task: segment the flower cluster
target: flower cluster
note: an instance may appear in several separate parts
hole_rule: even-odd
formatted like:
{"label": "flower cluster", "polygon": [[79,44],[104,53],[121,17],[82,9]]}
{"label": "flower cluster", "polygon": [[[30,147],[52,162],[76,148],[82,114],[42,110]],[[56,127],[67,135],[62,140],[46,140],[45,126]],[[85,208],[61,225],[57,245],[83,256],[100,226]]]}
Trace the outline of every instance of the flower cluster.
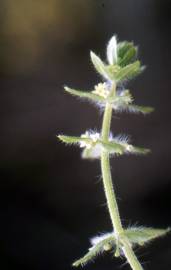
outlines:
{"label": "flower cluster", "polygon": [[102,97],[106,99],[108,96],[109,98],[110,93],[109,86],[108,87],[107,83],[99,83],[99,84],[95,86],[95,90],[92,91],[92,93]]}
{"label": "flower cluster", "polygon": [[[96,132],[94,133],[90,131],[86,131],[85,133],[81,135],[80,142],[80,148],[82,148],[86,147],[87,149],[91,149],[97,142],[100,137],[100,134]],[[91,139],[89,141],[81,140],[81,138],[87,139]]]}

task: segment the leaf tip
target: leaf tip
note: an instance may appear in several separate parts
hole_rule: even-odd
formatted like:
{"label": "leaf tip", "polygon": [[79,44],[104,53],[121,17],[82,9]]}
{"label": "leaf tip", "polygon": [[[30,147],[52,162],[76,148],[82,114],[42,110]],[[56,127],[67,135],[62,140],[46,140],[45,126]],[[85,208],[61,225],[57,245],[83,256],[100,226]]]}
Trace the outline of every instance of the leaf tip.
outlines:
{"label": "leaf tip", "polygon": [[150,154],[151,153],[151,149],[145,148],[144,151],[143,155],[144,154]]}
{"label": "leaf tip", "polygon": [[56,138],[60,140],[61,141],[63,141],[63,135],[56,135]]}
{"label": "leaf tip", "polygon": [[78,267],[77,262],[73,262],[72,265],[74,267]]}
{"label": "leaf tip", "polygon": [[90,56],[94,55],[94,53],[91,49],[90,52]]}
{"label": "leaf tip", "polygon": [[69,92],[70,88],[68,86],[64,86],[64,90],[67,92]]}
{"label": "leaf tip", "polygon": [[90,56],[92,60],[93,58],[95,55],[95,54],[91,49],[90,52]]}
{"label": "leaf tip", "polygon": [[171,227],[169,227],[166,229],[166,233],[170,233],[171,231]]}
{"label": "leaf tip", "polygon": [[117,61],[117,39],[116,35],[113,35],[111,39],[109,41],[107,47],[107,58],[110,65],[114,65]]}
{"label": "leaf tip", "polygon": [[153,107],[149,107],[147,113],[150,113],[155,111],[155,108]]}

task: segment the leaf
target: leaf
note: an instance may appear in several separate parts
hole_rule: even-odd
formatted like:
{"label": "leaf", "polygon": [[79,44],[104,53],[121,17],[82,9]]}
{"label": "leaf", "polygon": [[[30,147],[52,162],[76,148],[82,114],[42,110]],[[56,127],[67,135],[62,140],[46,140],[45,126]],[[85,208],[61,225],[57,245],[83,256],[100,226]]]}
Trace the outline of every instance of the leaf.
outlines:
{"label": "leaf", "polygon": [[102,97],[104,96],[97,95],[91,92],[89,92],[78,90],[73,89],[66,86],[64,88],[66,92],[70,93],[72,95],[87,99],[100,104],[106,104],[106,102],[111,102],[109,103],[113,104],[113,109],[118,112],[127,111],[135,113],[141,113],[146,114],[150,113],[154,111],[154,108],[150,107],[141,106],[130,104],[131,103],[133,99],[131,94],[130,94],[129,90],[125,90],[125,94],[121,96],[122,95],[117,95],[113,98],[110,97],[106,98]]}
{"label": "leaf", "polygon": [[102,144],[104,151],[105,149],[108,153],[112,154],[116,154],[120,155],[124,153],[125,149],[125,147],[123,145],[116,142],[112,141],[105,142],[101,141],[101,146]]}
{"label": "leaf", "polygon": [[156,238],[161,237],[165,235],[170,232],[170,228],[166,229],[157,229],[142,227],[132,227],[125,230],[120,241],[116,241],[114,233],[110,233],[103,236],[95,237],[92,241],[93,245],[89,250],[87,254],[80,259],[74,262],[73,265],[74,267],[83,266],[89,262],[93,260],[100,254],[104,252],[113,249],[115,246],[117,251],[118,250],[120,249],[124,238],[127,237],[130,242],[134,245],[138,244],[140,245],[144,245],[144,244],[153,240]]}
{"label": "leaf", "polygon": [[74,136],[59,135],[57,137],[63,142],[69,144],[76,144],[81,142],[79,141],[84,141],[88,143],[92,141],[91,139],[87,138],[78,137]]}
{"label": "leaf", "polygon": [[99,248],[94,248],[91,250],[85,255],[84,256],[73,263],[72,266],[76,267],[80,266],[84,266],[86,264],[91,261],[101,253],[101,249]]}
{"label": "leaf", "polygon": [[123,102],[114,103],[113,101],[113,109],[117,112],[124,112],[137,113],[148,114],[154,111],[154,108],[152,107],[148,107],[142,106],[131,104],[126,104],[124,101],[124,99],[122,100],[120,98],[120,101],[123,101]]}
{"label": "leaf", "polygon": [[116,36],[113,36],[109,41],[108,45],[107,46],[107,55],[108,63],[111,65],[113,65],[117,63],[117,43]]}
{"label": "leaf", "polygon": [[137,55],[137,48],[133,46],[130,48],[129,49],[125,54],[120,60],[118,63],[118,65],[122,66],[123,67],[129,64],[134,61]]}
{"label": "leaf", "polygon": [[147,107],[143,106],[133,105],[132,104],[128,106],[128,110],[131,112],[136,112],[134,113],[139,112],[145,114],[146,114],[150,113],[154,111],[154,108],[152,107]]}
{"label": "leaf", "polygon": [[115,246],[116,242],[113,233],[107,235],[110,235],[108,236],[96,244],[92,246],[89,250],[87,254],[78,260],[76,261],[72,264],[74,267],[83,266],[97,257],[97,256],[105,251],[105,246],[109,245],[107,244],[111,245],[111,248]]}
{"label": "leaf", "polygon": [[63,142],[67,144],[80,144],[81,142],[85,142],[85,143],[91,147],[89,148],[85,145],[83,150],[82,153],[82,158],[87,159],[96,159],[100,158],[101,154],[101,151],[104,150],[111,154],[121,155],[126,153],[135,154],[140,154],[144,155],[150,153],[149,149],[133,146],[125,142],[119,142],[118,139],[114,139],[111,141],[104,141],[100,139],[97,139],[94,143],[93,139],[89,138],[79,137],[74,136],[58,135],[57,137]]}
{"label": "leaf", "polygon": [[135,61],[135,62],[124,67],[120,69],[120,70],[116,75],[116,79],[117,81],[121,81],[126,80],[132,78],[136,76],[141,72],[140,61]]}
{"label": "leaf", "polygon": [[133,154],[140,154],[145,155],[150,153],[152,151],[149,149],[140,147],[132,146],[131,149],[132,147],[131,152]]}
{"label": "leaf", "polygon": [[112,142],[102,142],[101,140],[101,143],[104,149],[108,151],[109,154],[116,154],[121,155],[125,153],[135,154],[139,154],[144,155],[150,153],[150,150],[148,149],[134,146],[127,143],[117,143],[117,139],[115,143],[114,139]]}
{"label": "leaf", "polygon": [[136,244],[142,244],[142,245],[156,238],[161,237],[165,235],[170,232],[170,228],[164,229],[157,229],[142,227],[132,227],[125,230],[125,234],[128,238],[131,243]]}
{"label": "leaf", "polygon": [[67,92],[75,96],[77,96],[81,98],[84,98],[89,99],[96,102],[103,102],[106,100],[103,97],[90,92],[82,91],[69,88],[70,87],[65,86],[64,88],[66,92]]}
{"label": "leaf", "polygon": [[119,42],[117,48],[117,52],[119,59],[123,59],[123,58],[129,49],[130,49],[134,46],[132,42],[122,41],[124,42]]}
{"label": "leaf", "polygon": [[107,70],[106,66],[103,62],[95,53],[91,51],[90,54],[91,60],[95,68],[99,74],[101,74],[104,78],[108,80],[109,78],[110,80],[110,76],[108,71]]}

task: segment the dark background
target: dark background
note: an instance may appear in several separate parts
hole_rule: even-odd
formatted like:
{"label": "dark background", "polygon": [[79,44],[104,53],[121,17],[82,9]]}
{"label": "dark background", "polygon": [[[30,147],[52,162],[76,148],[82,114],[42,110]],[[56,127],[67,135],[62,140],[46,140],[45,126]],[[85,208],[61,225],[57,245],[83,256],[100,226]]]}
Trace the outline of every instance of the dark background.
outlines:
{"label": "dark background", "polygon": [[[147,68],[143,75],[128,84],[138,104],[154,106],[157,110],[149,116],[123,114],[114,116],[112,129],[115,134],[119,133],[130,134],[135,145],[145,146],[152,149],[152,154],[146,157],[127,156],[112,160],[113,176],[124,226],[136,224],[165,228],[171,225],[170,207],[171,201],[171,143],[170,145],[171,129],[170,121],[171,111],[170,36],[170,16],[171,2],[163,0],[103,0],[33,0],[1,0],[0,41],[0,82],[1,86],[0,109],[1,126],[0,139],[0,177],[1,181],[0,196],[0,267],[4,270],[8,269],[37,270],[71,269],[71,262],[84,254],[89,246],[89,238],[100,232],[112,231],[106,205],[100,175],[99,161],[91,162],[80,159],[80,149],[65,146],[56,140],[56,134],[80,135],[90,128],[101,128],[101,115],[96,108],[85,102],[81,102],[63,92],[63,84],[80,89],[90,90],[100,79],[94,71],[89,58],[90,48],[105,59],[105,47],[110,37],[116,33],[119,39],[133,41],[139,45],[140,57]],[[171,238],[169,234],[166,238],[158,240],[146,247],[137,250],[137,254],[145,269],[165,270],[171,269]],[[124,262],[116,259],[110,254],[97,259],[96,263],[88,265],[86,269],[102,270],[111,269],[120,269]],[[130,269],[127,264],[123,269]]]}

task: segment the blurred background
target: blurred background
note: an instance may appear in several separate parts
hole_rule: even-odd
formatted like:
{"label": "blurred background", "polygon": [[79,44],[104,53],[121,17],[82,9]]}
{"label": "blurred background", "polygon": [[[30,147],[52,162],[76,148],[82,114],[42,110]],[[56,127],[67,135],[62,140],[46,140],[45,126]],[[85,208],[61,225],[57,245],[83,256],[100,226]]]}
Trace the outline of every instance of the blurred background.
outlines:
{"label": "blurred background", "polygon": [[[81,102],[63,92],[64,84],[77,89],[91,90],[100,79],[94,70],[89,58],[90,49],[105,59],[105,50],[107,42],[113,34],[117,34],[119,40],[133,41],[139,46],[140,58],[147,67],[146,72],[128,84],[138,104],[156,107],[156,111],[148,116],[123,114],[114,115],[112,127],[114,134],[121,133],[131,135],[133,144],[153,149],[151,154],[146,157],[126,156],[111,160],[112,170],[122,219],[124,226],[137,224],[164,228],[171,225],[170,207],[171,203],[171,142],[171,127],[170,123],[171,111],[171,77],[170,70],[171,56],[170,52],[171,2],[166,0],[129,0],[125,1],[115,0],[35,0],[14,0],[0,0],[0,82],[1,86],[0,109],[1,126],[0,139],[0,217],[0,267],[4,270],[8,269],[49,270],[70,270],[72,261],[83,255],[90,245],[89,238],[101,232],[111,231],[111,227],[100,176],[100,167],[98,161],[91,162],[80,159],[80,149],[66,146],[57,141],[56,134],[80,135],[90,128],[100,130],[101,122],[101,113],[89,103]],[[145,269],[165,270],[171,269],[171,238],[169,234],[166,238],[155,241],[147,247],[136,250],[137,254]],[[88,265],[85,270],[130,269],[128,265],[109,254],[100,258],[93,264]]]}

